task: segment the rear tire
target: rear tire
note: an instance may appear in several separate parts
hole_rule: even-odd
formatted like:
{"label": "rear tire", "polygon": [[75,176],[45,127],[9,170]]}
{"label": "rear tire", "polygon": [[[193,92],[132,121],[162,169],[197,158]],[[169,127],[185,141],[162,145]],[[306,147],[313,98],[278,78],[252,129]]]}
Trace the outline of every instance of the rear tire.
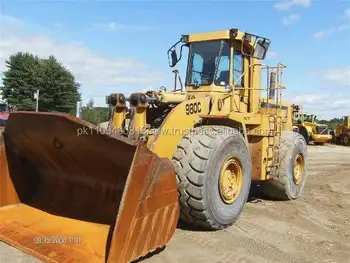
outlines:
{"label": "rear tire", "polygon": [[344,146],[349,146],[350,144],[350,133],[345,133],[343,136],[342,141]]}
{"label": "rear tire", "polygon": [[[176,169],[179,196],[179,200],[181,208],[180,218],[184,221],[204,229],[216,230],[225,228],[231,225],[237,220],[241,213],[248,198],[251,182],[251,172],[252,168],[250,154],[249,150],[241,134],[235,129],[229,127],[217,126],[203,126],[194,129],[192,133],[185,136],[179,144],[173,157],[173,161]],[[220,178],[221,170],[227,158],[234,158],[242,169],[240,175],[234,178],[241,178],[239,192],[233,195],[232,203],[225,203],[220,191]],[[227,188],[228,192],[236,188]]]}
{"label": "rear tire", "polygon": [[[300,134],[290,131],[286,131],[282,133],[280,148],[280,166],[278,170],[278,176],[277,180],[270,180],[263,182],[263,192],[267,195],[273,198],[280,200],[292,200],[298,198],[301,194],[304,188],[307,176],[308,162],[308,154],[307,145],[304,139]],[[303,167],[300,171],[300,175],[296,178],[295,162],[298,158],[302,158],[301,162]]]}

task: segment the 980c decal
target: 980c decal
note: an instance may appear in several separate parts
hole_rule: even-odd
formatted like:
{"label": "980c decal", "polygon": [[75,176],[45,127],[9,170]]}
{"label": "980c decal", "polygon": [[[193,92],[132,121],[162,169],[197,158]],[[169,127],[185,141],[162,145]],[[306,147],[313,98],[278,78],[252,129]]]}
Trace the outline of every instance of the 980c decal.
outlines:
{"label": "980c decal", "polygon": [[195,103],[192,103],[186,104],[185,108],[186,112],[186,115],[194,114],[202,112],[201,111],[201,103],[199,102]]}

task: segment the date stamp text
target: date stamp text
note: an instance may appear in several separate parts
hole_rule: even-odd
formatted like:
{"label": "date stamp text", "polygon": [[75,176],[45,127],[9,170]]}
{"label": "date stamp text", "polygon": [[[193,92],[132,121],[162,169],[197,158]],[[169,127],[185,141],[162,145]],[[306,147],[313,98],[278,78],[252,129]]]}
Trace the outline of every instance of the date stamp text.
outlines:
{"label": "date stamp text", "polygon": [[34,236],[33,242],[36,244],[81,244],[82,242],[82,238],[78,236],[36,236],[35,238]]}

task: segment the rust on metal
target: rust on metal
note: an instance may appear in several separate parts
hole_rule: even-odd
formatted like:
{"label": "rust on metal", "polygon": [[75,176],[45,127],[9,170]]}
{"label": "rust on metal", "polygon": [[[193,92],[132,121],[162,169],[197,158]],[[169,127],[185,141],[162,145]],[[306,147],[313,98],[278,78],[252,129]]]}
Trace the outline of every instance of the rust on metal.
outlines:
{"label": "rust on metal", "polygon": [[174,167],[170,160],[161,158],[149,151],[144,143],[129,140],[117,135],[101,134],[94,125],[68,115],[54,113],[14,112],[10,115],[4,135],[4,143],[0,143],[0,240],[12,245],[47,262],[107,262],[122,263],[134,260],[166,244],[174,233],[179,215],[179,208]]}
{"label": "rust on metal", "polygon": [[5,148],[3,140],[2,132],[1,131],[0,138],[0,207],[3,207],[8,205],[17,204],[19,201],[19,199],[12,182],[7,171],[8,171],[8,167],[5,154]]}

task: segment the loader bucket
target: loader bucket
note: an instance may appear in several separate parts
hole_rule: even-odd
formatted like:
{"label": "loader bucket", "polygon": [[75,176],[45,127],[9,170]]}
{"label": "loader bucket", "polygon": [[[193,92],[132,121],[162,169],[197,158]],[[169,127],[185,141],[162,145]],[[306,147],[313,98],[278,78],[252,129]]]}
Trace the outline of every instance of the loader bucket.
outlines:
{"label": "loader bucket", "polygon": [[111,262],[116,263],[129,262],[164,246],[171,238],[175,230],[179,215],[179,207],[174,167],[169,159],[161,159],[146,148],[145,143],[127,140],[115,134],[103,134],[93,125],[68,115],[52,113],[22,112],[12,112],[0,143],[0,240],[28,253],[46,262]]}

